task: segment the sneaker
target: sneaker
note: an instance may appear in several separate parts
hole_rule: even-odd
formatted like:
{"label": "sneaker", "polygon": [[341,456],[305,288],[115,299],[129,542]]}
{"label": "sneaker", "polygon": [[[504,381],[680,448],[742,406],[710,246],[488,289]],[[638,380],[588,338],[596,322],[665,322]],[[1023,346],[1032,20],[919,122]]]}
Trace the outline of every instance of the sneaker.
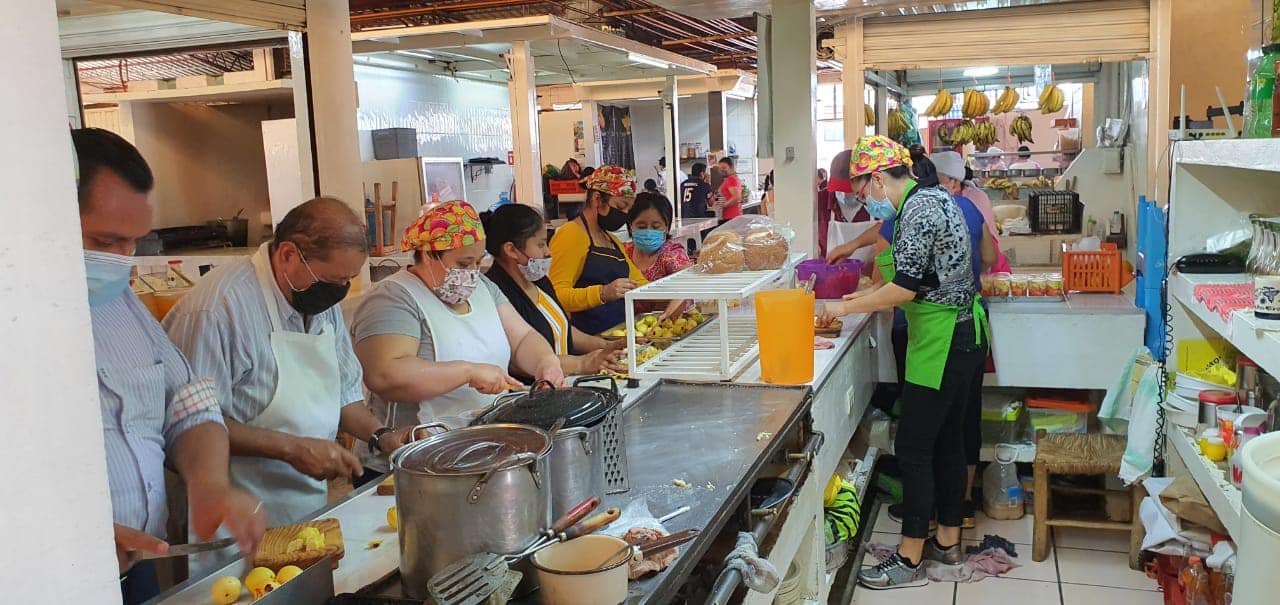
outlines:
{"label": "sneaker", "polygon": [[897,552],[876,566],[863,569],[858,576],[859,583],[866,588],[874,590],[885,590],[928,585],[929,581],[922,566],[913,566]]}
{"label": "sneaker", "polygon": [[[905,511],[905,505],[901,503],[890,505],[887,509],[887,513],[890,519],[897,523],[901,524]],[[930,522],[929,527],[931,531],[936,530],[937,524],[936,519],[931,519]]]}
{"label": "sneaker", "polygon": [[976,518],[975,505],[972,500],[966,500],[964,503],[964,514],[962,522],[962,529],[976,529]]}
{"label": "sneaker", "polygon": [[960,544],[958,543],[948,548],[944,548],[940,546],[935,537],[925,541],[923,551],[922,560],[934,561],[943,565],[954,566],[962,564],[964,560],[964,555]]}

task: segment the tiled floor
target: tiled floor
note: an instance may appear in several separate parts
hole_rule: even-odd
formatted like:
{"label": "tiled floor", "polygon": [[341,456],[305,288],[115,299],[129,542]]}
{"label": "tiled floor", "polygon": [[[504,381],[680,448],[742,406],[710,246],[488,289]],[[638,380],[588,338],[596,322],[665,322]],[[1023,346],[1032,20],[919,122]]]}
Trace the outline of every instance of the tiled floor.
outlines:
{"label": "tiled floor", "polygon": [[[1015,603],[1019,605],[1098,605],[1116,603],[1131,605],[1162,605],[1163,599],[1154,581],[1128,567],[1128,537],[1122,533],[1102,531],[1054,528],[1055,545],[1048,559],[1038,563],[1031,561],[1032,519],[1030,515],[1016,521],[997,521],[988,519],[979,512],[977,529],[965,531],[964,539],[972,544],[986,534],[997,534],[1016,544],[1019,556],[1015,559],[1021,566],[1002,576],[973,583],[932,583],[928,586],[887,591],[874,591],[862,588],[855,591],[853,603],[859,605],[983,605],[995,603]],[[882,507],[871,541],[896,545],[900,526],[887,516],[886,507]],[[869,557],[863,564],[875,564]]]}

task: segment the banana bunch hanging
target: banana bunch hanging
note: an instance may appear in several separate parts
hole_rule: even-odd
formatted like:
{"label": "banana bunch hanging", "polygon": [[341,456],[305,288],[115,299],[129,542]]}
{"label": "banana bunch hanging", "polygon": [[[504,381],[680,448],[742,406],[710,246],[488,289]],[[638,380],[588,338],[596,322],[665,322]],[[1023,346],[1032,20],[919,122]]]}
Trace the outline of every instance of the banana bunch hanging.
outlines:
{"label": "banana bunch hanging", "polygon": [[949,131],[944,132],[940,132],[940,137],[943,137],[945,142],[957,147],[973,142],[980,126],[969,120],[965,120]]}
{"label": "banana bunch hanging", "polygon": [[887,131],[890,138],[894,139],[898,139],[907,133],[910,127],[903,112],[896,109],[888,112],[888,124]]}
{"label": "banana bunch hanging", "polygon": [[980,148],[988,147],[996,143],[998,138],[998,133],[994,124],[989,121],[975,124],[972,140],[973,143]]}
{"label": "banana bunch hanging", "polygon": [[962,114],[967,119],[972,119],[986,114],[990,109],[990,101],[986,94],[971,88],[964,91],[964,102],[962,108]]}
{"label": "banana bunch hanging", "polygon": [[1021,98],[1019,94],[1013,87],[1006,86],[1001,94],[992,110],[993,113],[997,115],[1007,113],[1013,110]]}
{"label": "banana bunch hanging", "polygon": [[1034,143],[1032,136],[1032,124],[1029,118],[1024,115],[1020,115],[1011,122],[1009,129],[1009,133],[1018,139],[1019,143]]}
{"label": "banana bunch hanging", "polygon": [[874,126],[876,123],[876,117],[875,112],[870,106],[864,105],[865,119],[865,126]]}
{"label": "banana bunch hanging", "polygon": [[936,118],[946,116],[952,109],[954,102],[954,98],[951,92],[941,88],[937,93],[934,100],[924,113],[927,117]]}
{"label": "banana bunch hanging", "polygon": [[1041,114],[1051,114],[1062,110],[1064,105],[1064,94],[1055,84],[1049,84],[1044,88],[1039,97],[1038,103]]}

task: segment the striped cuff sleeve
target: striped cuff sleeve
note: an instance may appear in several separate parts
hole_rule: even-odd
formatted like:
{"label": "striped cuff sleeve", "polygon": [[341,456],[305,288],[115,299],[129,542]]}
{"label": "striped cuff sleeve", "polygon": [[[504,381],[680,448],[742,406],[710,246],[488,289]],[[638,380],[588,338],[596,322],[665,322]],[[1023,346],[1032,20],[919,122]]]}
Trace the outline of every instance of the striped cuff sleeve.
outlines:
{"label": "striped cuff sleeve", "polygon": [[210,379],[202,379],[187,384],[180,388],[170,401],[167,410],[164,431],[166,447],[170,446],[186,430],[197,425],[210,422],[225,426],[215,387]]}

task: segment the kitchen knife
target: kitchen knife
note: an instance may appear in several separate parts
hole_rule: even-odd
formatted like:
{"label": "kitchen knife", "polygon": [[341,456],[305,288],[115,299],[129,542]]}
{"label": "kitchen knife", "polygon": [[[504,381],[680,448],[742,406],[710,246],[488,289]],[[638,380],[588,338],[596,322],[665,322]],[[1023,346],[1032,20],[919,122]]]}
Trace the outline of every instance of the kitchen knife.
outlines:
{"label": "kitchen knife", "polygon": [[198,553],[222,549],[235,544],[236,542],[235,538],[224,539],[201,543],[189,544],[171,545],[166,554],[145,553],[141,553],[140,560],[160,559],[193,555]]}

